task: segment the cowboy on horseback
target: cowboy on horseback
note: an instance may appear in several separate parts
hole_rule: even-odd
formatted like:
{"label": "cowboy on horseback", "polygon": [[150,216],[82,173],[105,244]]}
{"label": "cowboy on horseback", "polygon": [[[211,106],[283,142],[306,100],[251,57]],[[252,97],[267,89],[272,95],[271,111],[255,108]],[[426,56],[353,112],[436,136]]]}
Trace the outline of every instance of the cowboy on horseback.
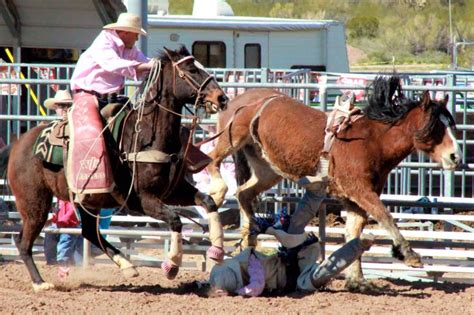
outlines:
{"label": "cowboy on horseback", "polygon": [[112,192],[114,185],[113,174],[106,151],[105,142],[102,132],[103,126],[99,109],[117,98],[117,92],[124,87],[125,78],[140,79],[153,68],[154,60],[147,58],[135,45],[139,35],[147,36],[146,31],[142,29],[140,16],[130,13],[122,13],[118,18],[117,22],[106,25],[91,45],[80,57],[71,79],[71,86],[74,104],[69,114],[69,121],[71,133],[71,148],[68,153],[67,178],[70,189],[76,194],[105,193]]}

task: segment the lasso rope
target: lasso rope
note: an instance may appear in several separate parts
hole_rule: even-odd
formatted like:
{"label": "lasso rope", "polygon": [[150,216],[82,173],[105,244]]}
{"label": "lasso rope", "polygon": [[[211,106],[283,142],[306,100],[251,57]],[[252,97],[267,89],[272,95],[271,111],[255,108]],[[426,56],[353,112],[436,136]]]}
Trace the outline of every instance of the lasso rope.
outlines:
{"label": "lasso rope", "polygon": [[[143,117],[144,108],[146,103],[146,96],[154,83],[156,82],[160,75],[162,68],[161,60],[157,59],[146,81],[143,91],[139,94],[139,89],[135,90],[131,96],[118,112],[105,124],[99,135],[102,135],[122,112],[126,109],[127,105],[134,99],[131,109],[137,111],[137,119],[134,126],[135,134],[134,143],[133,145],[135,152],[138,146],[138,136],[141,131],[140,124]],[[105,216],[101,216],[100,212],[96,215],[92,213],[83,205],[81,200],[78,200],[78,203],[85,213],[96,219],[96,231],[99,244],[103,252],[110,258],[112,258],[106,250],[101,240],[100,235],[99,223],[100,219],[108,219],[115,215],[120,213],[124,209],[131,194],[136,173],[136,160],[134,160],[132,166],[132,181],[131,179],[129,190],[123,203],[118,210],[114,211],[112,214]],[[97,137],[86,154],[86,158],[88,157],[92,149],[97,143],[100,137]],[[75,205],[72,194],[70,194],[71,204]],[[81,166],[78,173],[80,173],[82,166]],[[76,177],[76,184],[79,178]]]}

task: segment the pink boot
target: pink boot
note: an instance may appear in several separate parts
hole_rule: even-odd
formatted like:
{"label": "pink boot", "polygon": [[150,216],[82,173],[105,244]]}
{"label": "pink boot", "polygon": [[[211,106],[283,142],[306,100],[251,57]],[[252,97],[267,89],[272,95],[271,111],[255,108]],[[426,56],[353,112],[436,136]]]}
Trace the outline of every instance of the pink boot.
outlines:
{"label": "pink boot", "polygon": [[69,267],[65,266],[60,266],[57,273],[58,277],[61,281],[65,281],[69,275],[70,269]]}

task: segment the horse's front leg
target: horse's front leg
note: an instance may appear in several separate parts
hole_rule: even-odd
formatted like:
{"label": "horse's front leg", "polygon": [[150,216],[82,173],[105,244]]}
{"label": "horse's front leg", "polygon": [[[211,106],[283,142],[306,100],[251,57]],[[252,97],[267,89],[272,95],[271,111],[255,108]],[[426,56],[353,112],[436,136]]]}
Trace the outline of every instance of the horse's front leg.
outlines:
{"label": "horse's front leg", "polygon": [[352,200],[369,214],[386,230],[393,241],[392,255],[397,258],[404,261],[405,264],[409,266],[418,268],[423,266],[420,256],[411,247],[409,243],[402,235],[400,231],[394,222],[393,218],[390,213],[385,207],[379,197],[375,192],[368,192],[366,193],[361,193],[359,198]]}
{"label": "horse's front leg", "polygon": [[208,154],[212,158],[212,162],[206,167],[210,177],[209,194],[213,199],[217,206],[218,207],[222,206],[225,200],[225,196],[228,190],[228,187],[225,182],[222,176],[220,171],[220,167],[222,162],[228,154],[225,153],[221,147],[220,142],[218,142],[216,148]]}
{"label": "horse's front leg", "polygon": [[218,211],[218,208],[212,197],[208,195],[201,192],[197,191],[195,195],[195,204],[204,207],[206,210],[208,215],[209,231],[209,235],[212,246],[208,249],[207,253],[207,257],[217,262],[222,262],[224,255],[224,234]]}

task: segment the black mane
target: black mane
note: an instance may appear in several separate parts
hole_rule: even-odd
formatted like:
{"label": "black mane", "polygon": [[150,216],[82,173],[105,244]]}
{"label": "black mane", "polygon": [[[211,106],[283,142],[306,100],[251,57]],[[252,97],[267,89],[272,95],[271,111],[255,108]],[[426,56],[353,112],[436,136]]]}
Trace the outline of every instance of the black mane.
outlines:
{"label": "black mane", "polygon": [[[159,50],[155,58],[160,60],[162,69],[169,63],[171,62],[170,57],[166,52],[165,50]],[[183,58],[190,55],[189,51],[187,49],[184,45],[180,45],[180,47],[174,51],[181,58]],[[149,75],[146,75],[139,87],[139,93],[143,93],[146,83],[148,79]]]}
{"label": "black mane", "polygon": [[368,92],[368,103],[363,110],[364,113],[368,118],[390,124],[394,124],[406,115],[411,110],[417,106],[418,102],[406,98],[402,91],[400,80],[401,78],[397,75],[393,75],[391,76],[377,76],[369,88]]}
{"label": "black mane", "polygon": [[[165,64],[171,61],[168,55],[165,50],[159,50],[156,57],[158,59],[164,64]],[[182,58],[190,55],[189,51],[187,49],[184,45],[180,45],[175,51],[175,53],[179,55]]]}

